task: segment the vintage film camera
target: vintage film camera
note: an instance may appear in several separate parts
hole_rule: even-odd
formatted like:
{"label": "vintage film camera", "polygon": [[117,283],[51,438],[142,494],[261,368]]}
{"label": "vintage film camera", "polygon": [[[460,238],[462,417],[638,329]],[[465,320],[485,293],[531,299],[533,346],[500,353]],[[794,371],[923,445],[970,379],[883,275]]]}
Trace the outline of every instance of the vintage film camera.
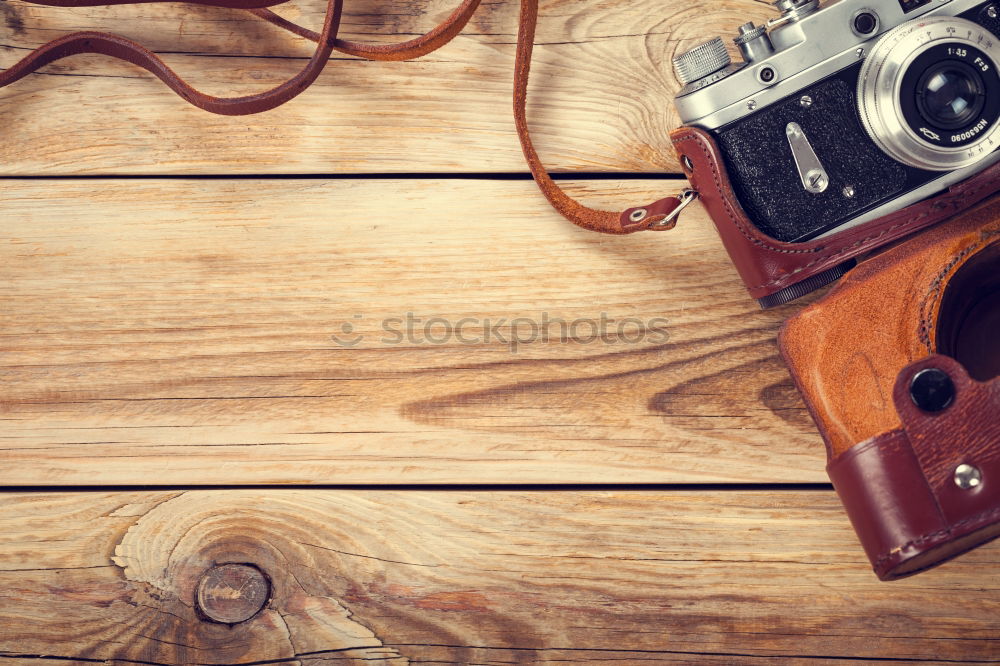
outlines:
{"label": "vintage film camera", "polygon": [[[765,308],[782,304],[843,276],[856,256],[939,220],[993,192],[1000,183],[993,168],[1000,155],[1000,3],[965,0],[838,0],[820,8],[818,0],[778,0],[781,15],[764,26],[742,25],[735,40],[745,62],[732,64],[723,41],[717,37],[673,59],[682,87],[674,101],[684,126],[671,136],[686,170],[708,208],[750,292]],[[930,202],[950,189],[961,194]]]}
{"label": "vintage film camera", "polygon": [[842,277],[840,285],[785,323],[778,346],[828,446],[828,472],[878,576],[887,580],[918,573],[1000,535],[1000,203],[976,206],[1000,188],[1000,3],[959,0],[837,0],[820,9],[818,0],[778,0],[781,15],[764,26],[742,25],[735,40],[745,62],[733,65],[720,38],[705,43],[674,59],[683,87],[675,102],[685,125],[671,135],[683,167],[706,206],[751,294],[765,307],[780,305]]}

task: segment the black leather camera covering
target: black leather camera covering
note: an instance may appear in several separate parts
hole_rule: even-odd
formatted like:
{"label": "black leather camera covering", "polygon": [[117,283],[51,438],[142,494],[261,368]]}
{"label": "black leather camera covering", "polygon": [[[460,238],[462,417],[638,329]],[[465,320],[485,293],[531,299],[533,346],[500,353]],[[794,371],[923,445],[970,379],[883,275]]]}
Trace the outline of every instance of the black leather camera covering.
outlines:
{"label": "black leather camera covering", "polygon": [[[884,154],[865,133],[858,116],[855,90],[859,67],[853,67],[811,87],[798,91],[786,99],[720,129],[716,136],[726,160],[735,193],[751,219],[762,232],[778,240],[789,242],[808,240],[942,174],[906,167]],[[815,194],[804,190],[786,135],[786,125],[791,122],[798,122],[831,180],[824,193]],[[813,101],[807,106],[799,102],[804,94]],[[853,198],[844,195],[846,185],[854,190]]]}

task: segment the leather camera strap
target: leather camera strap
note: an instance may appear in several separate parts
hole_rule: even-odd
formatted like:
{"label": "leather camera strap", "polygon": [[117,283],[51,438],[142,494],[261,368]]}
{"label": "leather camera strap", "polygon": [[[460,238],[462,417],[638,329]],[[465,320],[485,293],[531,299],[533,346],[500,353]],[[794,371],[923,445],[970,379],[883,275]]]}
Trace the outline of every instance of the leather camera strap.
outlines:
{"label": "leather camera strap", "polygon": [[526,102],[529,73],[538,14],[538,0],[521,0],[521,6],[515,65],[514,88],[514,107],[515,123],[525,157],[536,182],[545,196],[554,208],[573,223],[590,230],[613,234],[624,234],[645,230],[666,230],[674,227],[679,213],[697,196],[694,190],[684,190],[680,195],[661,199],[649,205],[632,207],[618,213],[590,208],[576,201],[555,183],[544,167],[531,140],[526,115]]}
{"label": "leather camera strap", "polygon": [[[132,63],[152,73],[186,101],[199,108],[222,115],[246,115],[270,110],[294,98],[316,80],[334,51],[373,60],[398,61],[422,56],[446,44],[465,27],[481,0],[465,0],[439,25],[423,36],[396,44],[383,45],[352,42],[337,38],[344,0],[329,0],[322,30],[317,33],[282,17],[268,8],[287,0],[187,0],[193,4],[245,10],[274,25],[317,43],[313,55],[299,73],[272,89],[253,95],[225,98],[208,95],[192,87],[154,53],[134,41],[114,34],[90,31],[71,33],[41,46],[0,74],[0,87],[9,85],[48,64],[71,55],[86,53],[102,54]],[[665,198],[648,205],[632,207],[620,213],[592,209],[577,202],[557,185],[545,169],[531,141],[526,116],[526,99],[531,57],[538,14],[538,0],[521,0],[521,7],[514,77],[514,104],[515,124],[528,165],[542,192],[557,211],[579,226],[599,232],[621,234],[644,230],[664,230],[672,228],[680,211],[696,197],[694,190],[686,190],[679,196]],[[35,4],[68,7],[111,5],[167,1],[163,0],[26,0]]]}
{"label": "leather camera strap", "polygon": [[[386,61],[403,61],[423,56],[445,45],[461,32],[480,4],[480,0],[465,0],[445,20],[429,32],[417,38],[396,44],[371,44],[335,39],[333,46],[334,50],[346,54],[371,60]],[[321,41],[322,35],[281,17],[266,7],[248,9],[253,14],[277,26],[314,42]]]}
{"label": "leather camera strap", "polygon": [[[317,46],[309,61],[298,74],[272,89],[255,95],[227,98],[208,95],[194,88],[180,77],[154,53],[134,41],[114,34],[88,31],[69,34],[43,45],[0,74],[0,87],[8,85],[52,62],[75,54],[88,53],[102,54],[129,62],[145,69],[156,76],[181,97],[198,108],[222,115],[246,115],[270,110],[292,99],[312,84],[322,71],[334,50],[372,60],[404,60],[426,54],[444,45],[460,32],[481,0],[466,0],[441,24],[425,35],[399,44],[379,45],[357,43],[337,39],[344,0],[329,0],[322,30],[319,34],[282,18],[267,8],[287,0],[187,0],[194,4],[246,10],[275,25],[316,42]],[[36,4],[71,7],[159,2],[167,0],[27,0]]]}
{"label": "leather camera strap", "polygon": [[[0,74],[0,87],[11,84],[51,62],[76,54],[87,53],[102,54],[129,62],[148,70],[186,101],[204,110],[223,115],[244,115],[270,110],[292,99],[305,89],[318,77],[329,58],[340,23],[343,0],[329,0],[320,41],[309,61],[300,72],[283,83],[267,91],[255,95],[227,98],[210,96],[194,88],[181,78],[154,53],[133,41],[117,35],[92,31],[71,33],[45,44]],[[253,8],[268,3],[260,0],[190,0],[195,4],[205,4],[241,9]],[[41,4],[58,4],[62,6],[75,6],[79,4],[97,4],[91,0],[41,0]],[[124,4],[119,1],[112,0],[112,4]]]}

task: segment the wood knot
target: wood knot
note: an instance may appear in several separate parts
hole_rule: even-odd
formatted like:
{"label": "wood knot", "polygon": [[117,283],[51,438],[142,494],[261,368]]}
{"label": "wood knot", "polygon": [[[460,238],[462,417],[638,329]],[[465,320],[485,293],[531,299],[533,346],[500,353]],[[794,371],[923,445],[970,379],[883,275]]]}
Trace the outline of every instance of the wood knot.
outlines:
{"label": "wood knot", "polygon": [[224,564],[215,566],[203,574],[197,585],[195,598],[197,607],[202,616],[211,621],[232,625],[249,620],[264,608],[270,597],[271,588],[269,580],[261,570],[250,564]]}

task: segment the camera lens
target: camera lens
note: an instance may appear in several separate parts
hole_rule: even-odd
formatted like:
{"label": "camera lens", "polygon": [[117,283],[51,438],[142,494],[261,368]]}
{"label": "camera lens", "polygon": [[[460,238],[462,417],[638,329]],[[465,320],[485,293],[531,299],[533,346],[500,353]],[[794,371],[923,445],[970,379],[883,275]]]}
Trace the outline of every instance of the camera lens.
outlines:
{"label": "camera lens", "polygon": [[977,46],[945,42],[928,47],[917,55],[900,75],[898,106],[904,121],[904,129],[926,145],[940,149],[941,155],[967,154],[966,146],[981,144],[982,139],[1000,124],[1000,81],[987,53]]}
{"label": "camera lens", "polygon": [[859,74],[858,91],[859,114],[866,131],[879,148],[898,162],[923,170],[948,171],[971,166],[990,155],[1000,142],[1000,41],[981,26],[959,17],[929,17],[907,22],[887,32],[877,43],[863,63]]}
{"label": "camera lens", "polygon": [[967,64],[957,61],[945,61],[932,66],[922,76],[916,87],[916,103],[919,113],[926,122],[934,126],[945,129],[955,129],[967,124],[971,119],[980,115],[985,104],[985,91],[982,76]]}

